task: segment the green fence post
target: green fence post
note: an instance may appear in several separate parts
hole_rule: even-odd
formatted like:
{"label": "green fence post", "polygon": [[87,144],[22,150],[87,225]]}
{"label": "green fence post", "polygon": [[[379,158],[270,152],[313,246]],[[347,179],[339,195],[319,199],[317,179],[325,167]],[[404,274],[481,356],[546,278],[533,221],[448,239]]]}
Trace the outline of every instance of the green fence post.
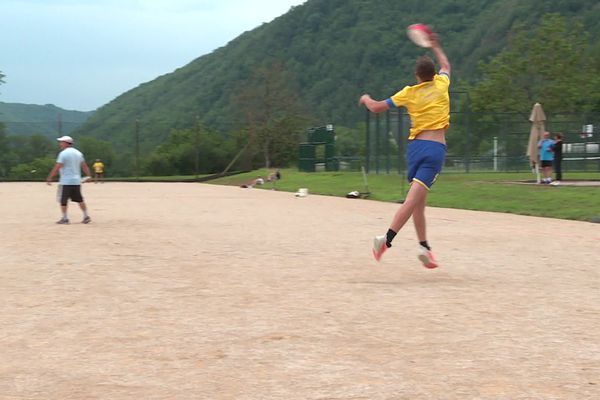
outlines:
{"label": "green fence post", "polygon": [[390,148],[389,150],[390,142],[389,138],[390,128],[390,112],[389,108],[386,112],[386,127],[384,139],[385,141],[386,165],[386,174],[388,174],[389,176],[390,170]]}
{"label": "green fence post", "polygon": [[470,118],[471,114],[470,107],[470,99],[467,93],[466,110],[465,121],[466,135],[466,139],[464,149],[465,154],[464,155],[465,172],[469,174],[470,168]]}
{"label": "green fence post", "polygon": [[376,174],[379,174],[379,161],[380,139],[380,115],[376,113],[376,128],[375,137],[376,141],[375,146],[375,166]]}

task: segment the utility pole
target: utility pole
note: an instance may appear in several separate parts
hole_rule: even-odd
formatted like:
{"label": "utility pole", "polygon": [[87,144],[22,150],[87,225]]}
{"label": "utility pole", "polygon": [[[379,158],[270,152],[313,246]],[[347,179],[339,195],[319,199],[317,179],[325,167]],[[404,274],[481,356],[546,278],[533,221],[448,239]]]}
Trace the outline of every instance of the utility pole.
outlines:
{"label": "utility pole", "polygon": [[366,148],[365,155],[365,166],[367,175],[370,171],[370,155],[371,149],[370,144],[371,140],[370,135],[370,111],[366,108],[365,107],[366,117],[366,133],[365,138],[366,136],[365,150]]}
{"label": "utility pole", "polygon": [[135,123],[135,172],[136,180],[139,181],[139,120],[140,119],[136,118]]}
{"label": "utility pole", "polygon": [[199,117],[197,114],[196,119],[195,140],[195,178],[198,179],[199,175],[199,168],[200,146],[200,126]]}

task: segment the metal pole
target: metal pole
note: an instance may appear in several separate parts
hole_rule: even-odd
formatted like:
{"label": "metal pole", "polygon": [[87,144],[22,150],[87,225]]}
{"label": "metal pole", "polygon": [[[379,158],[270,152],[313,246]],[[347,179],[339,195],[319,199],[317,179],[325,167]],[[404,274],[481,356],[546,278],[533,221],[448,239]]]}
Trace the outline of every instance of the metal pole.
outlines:
{"label": "metal pole", "polygon": [[398,147],[397,162],[397,170],[399,175],[403,171],[402,164],[402,159],[403,159],[402,155],[404,148],[402,141],[402,119],[401,110],[398,110],[396,115],[397,117],[396,138],[396,142]]}
{"label": "metal pole", "polygon": [[379,158],[380,138],[380,115],[376,114],[376,133],[375,154],[375,164],[376,174],[379,174]]}
{"label": "metal pole", "polygon": [[195,171],[195,178],[198,179],[199,175],[199,156],[200,152],[199,148],[200,142],[200,129],[199,116],[196,116],[196,120],[195,139]]}
{"label": "metal pole", "polygon": [[370,173],[370,112],[367,108],[366,111],[366,143],[365,150],[366,154],[365,155],[365,163],[366,173]]}
{"label": "metal pole", "polygon": [[389,150],[390,144],[390,131],[391,133],[390,126],[390,110],[387,110],[386,115],[386,122],[385,141],[386,163],[386,172],[389,176],[390,170],[390,148]]}
{"label": "metal pole", "polygon": [[502,158],[503,163],[502,167],[502,171],[506,172],[508,169],[508,157],[509,139],[509,134],[513,129],[513,123],[512,119],[508,119],[505,124],[504,130],[502,131],[503,146],[504,144]]}
{"label": "metal pole", "polygon": [[470,114],[471,116],[470,107],[470,99],[467,93],[466,120],[466,135],[465,139],[466,139],[464,147],[464,156],[465,172],[468,173],[470,172]]}
{"label": "metal pole", "polygon": [[136,180],[140,181],[139,180],[139,119],[136,118],[135,123],[135,172]]}
{"label": "metal pole", "polygon": [[497,172],[498,168],[498,162],[497,158],[498,152],[498,139],[497,137],[493,137],[493,168],[494,172]]}
{"label": "metal pole", "polygon": [[410,130],[409,117],[405,109],[399,110],[399,137],[402,151],[401,152],[402,176],[402,195],[405,196],[406,194],[406,188],[408,168],[406,155],[407,153],[407,134]]}

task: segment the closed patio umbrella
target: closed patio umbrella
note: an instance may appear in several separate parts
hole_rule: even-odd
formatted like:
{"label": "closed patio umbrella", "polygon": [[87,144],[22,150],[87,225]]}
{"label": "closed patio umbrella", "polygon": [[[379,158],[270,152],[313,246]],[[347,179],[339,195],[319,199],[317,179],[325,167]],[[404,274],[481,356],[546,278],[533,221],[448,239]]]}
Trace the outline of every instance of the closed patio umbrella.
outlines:
{"label": "closed patio umbrella", "polygon": [[536,175],[537,184],[541,182],[539,170],[539,153],[538,144],[542,137],[545,130],[545,123],[546,117],[541,104],[535,103],[532,109],[531,114],[529,119],[532,123],[527,150],[527,155],[529,158],[532,170]]}

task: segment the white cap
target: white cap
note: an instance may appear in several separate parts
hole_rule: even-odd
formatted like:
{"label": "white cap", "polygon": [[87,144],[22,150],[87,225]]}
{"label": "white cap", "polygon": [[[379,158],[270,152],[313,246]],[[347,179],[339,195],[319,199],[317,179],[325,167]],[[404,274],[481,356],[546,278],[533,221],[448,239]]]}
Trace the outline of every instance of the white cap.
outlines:
{"label": "white cap", "polygon": [[72,144],[74,141],[72,137],[68,136],[63,136],[61,137],[56,139],[57,141],[66,142]]}

